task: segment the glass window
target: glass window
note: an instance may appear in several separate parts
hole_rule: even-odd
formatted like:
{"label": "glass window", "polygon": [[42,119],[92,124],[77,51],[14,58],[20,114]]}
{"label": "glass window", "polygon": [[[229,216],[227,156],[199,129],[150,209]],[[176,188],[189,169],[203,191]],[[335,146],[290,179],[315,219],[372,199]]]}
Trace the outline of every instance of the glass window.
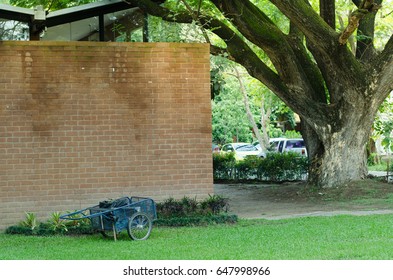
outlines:
{"label": "glass window", "polygon": [[255,146],[251,145],[244,145],[243,146],[239,146],[239,147],[235,149],[238,151],[257,151],[257,148]]}
{"label": "glass window", "polygon": [[17,41],[25,41],[29,40],[29,28],[27,24],[22,22],[11,20],[1,19],[0,17],[0,40],[4,40],[4,41],[8,40]]}

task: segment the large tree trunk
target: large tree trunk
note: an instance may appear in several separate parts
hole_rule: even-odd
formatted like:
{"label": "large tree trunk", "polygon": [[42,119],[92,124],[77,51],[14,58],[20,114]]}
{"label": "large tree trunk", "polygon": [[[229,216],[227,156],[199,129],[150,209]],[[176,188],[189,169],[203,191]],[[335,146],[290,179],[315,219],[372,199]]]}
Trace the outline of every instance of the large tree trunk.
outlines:
{"label": "large tree trunk", "polygon": [[344,184],[347,182],[364,178],[367,174],[365,155],[365,145],[366,141],[364,139],[366,136],[364,132],[365,127],[347,127],[341,132],[332,134],[329,141],[319,146],[319,150],[313,153],[315,157],[311,158],[309,177],[309,184],[313,186],[324,187],[336,187]]}
{"label": "large tree trunk", "polygon": [[356,90],[346,92],[347,96],[352,96],[353,103],[347,103],[336,110],[338,111],[336,123],[330,121],[326,123],[326,127],[315,130],[304,122],[303,136],[305,137],[310,159],[309,182],[310,185],[320,187],[338,187],[350,181],[362,179],[366,177],[368,172],[366,162],[366,145],[370,137],[373,118],[378,107],[365,99],[358,99],[356,102]]}

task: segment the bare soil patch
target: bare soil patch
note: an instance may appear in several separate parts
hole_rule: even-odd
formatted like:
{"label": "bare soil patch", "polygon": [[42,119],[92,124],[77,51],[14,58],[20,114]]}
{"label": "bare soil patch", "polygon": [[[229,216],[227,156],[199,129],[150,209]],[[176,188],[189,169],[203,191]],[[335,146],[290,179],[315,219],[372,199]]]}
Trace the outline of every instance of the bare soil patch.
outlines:
{"label": "bare soil patch", "polygon": [[308,216],[324,216],[344,214],[359,215],[378,214],[393,213],[393,184],[385,183],[377,179],[366,179],[361,181],[353,182],[340,188],[316,190],[307,188],[305,182],[290,182],[279,184],[241,183],[215,184],[215,193],[229,198],[230,212],[236,214],[242,218],[258,218],[275,219]]}

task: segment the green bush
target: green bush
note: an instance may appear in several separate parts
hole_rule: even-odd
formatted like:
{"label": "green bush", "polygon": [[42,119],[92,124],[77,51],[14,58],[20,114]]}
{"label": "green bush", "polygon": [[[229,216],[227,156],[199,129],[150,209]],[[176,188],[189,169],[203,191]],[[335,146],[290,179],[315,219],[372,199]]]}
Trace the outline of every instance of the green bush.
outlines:
{"label": "green bush", "polygon": [[235,158],[234,153],[214,153],[213,156],[213,170],[214,176],[215,178],[226,179],[230,179],[233,177],[236,163],[236,159]]}
{"label": "green bush", "polygon": [[[279,182],[283,181],[302,180],[307,173],[309,163],[306,157],[299,156],[299,154],[291,152],[287,152],[283,153],[268,153],[266,157],[262,158],[255,156],[249,156],[241,161],[234,161],[234,164],[225,153],[224,155],[217,154],[213,156],[213,172],[215,180],[255,180]],[[215,170],[216,166],[220,170]]]}
{"label": "green bush", "polygon": [[5,232],[7,234],[11,234],[34,235],[38,236],[63,235],[72,235],[91,234],[95,232],[92,228],[88,219],[83,219],[72,221],[65,221],[60,218],[60,212],[55,212],[51,214],[51,219],[46,222],[38,222],[34,213],[26,213],[26,219],[18,224],[8,227]]}
{"label": "green bush", "polygon": [[172,198],[170,198],[161,203],[157,203],[157,214],[158,218],[154,223],[155,225],[162,226],[186,226],[205,225],[223,223],[237,223],[237,215],[228,215],[227,212],[229,208],[228,199],[218,195],[209,195],[209,197],[204,200],[199,202],[195,199],[185,197],[179,200]]}
{"label": "green bush", "polygon": [[[219,195],[212,195],[214,196],[209,195],[209,197],[201,202],[200,205],[201,211],[202,209],[202,214],[209,215],[209,214],[218,215],[222,213],[223,212],[227,213],[229,208],[228,199],[223,197]],[[198,214],[198,209],[196,209],[196,214]]]}
{"label": "green bush", "polygon": [[244,160],[238,161],[235,165],[235,169],[234,173],[235,177],[233,178],[241,180],[247,178],[252,179],[257,177],[257,173],[258,167],[261,161],[261,158],[256,156],[247,156]]}
{"label": "green bush", "polygon": [[158,218],[160,218],[186,217],[216,215],[228,212],[229,207],[228,203],[228,199],[218,195],[209,195],[209,197],[199,202],[195,198],[193,199],[186,197],[179,200],[171,198],[156,204]]}
{"label": "green bush", "polygon": [[221,215],[203,216],[178,217],[167,218],[165,219],[157,219],[154,223],[154,225],[159,226],[177,227],[188,226],[199,226],[217,224],[232,224],[237,223],[238,219],[237,215],[233,215],[219,214]]}
{"label": "green bush", "polygon": [[308,159],[297,154],[292,152],[288,152],[284,153],[269,153],[260,163],[258,167],[258,178],[262,180],[267,180],[276,182],[292,180],[302,180],[303,175],[307,173],[308,165]]}

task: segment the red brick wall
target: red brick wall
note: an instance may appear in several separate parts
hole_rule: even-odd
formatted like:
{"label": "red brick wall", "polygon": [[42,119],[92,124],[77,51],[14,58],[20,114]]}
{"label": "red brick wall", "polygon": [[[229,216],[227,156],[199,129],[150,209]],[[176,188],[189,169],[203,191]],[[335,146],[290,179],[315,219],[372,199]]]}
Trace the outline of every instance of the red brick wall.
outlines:
{"label": "red brick wall", "polygon": [[135,195],[151,197],[158,200],[170,197],[196,196],[201,198],[213,192],[211,145],[211,118],[209,74],[209,46],[204,44],[151,43],[43,42],[0,42],[0,229],[23,220],[26,212],[33,212],[44,221],[52,212],[79,209],[95,204],[104,199]]}

